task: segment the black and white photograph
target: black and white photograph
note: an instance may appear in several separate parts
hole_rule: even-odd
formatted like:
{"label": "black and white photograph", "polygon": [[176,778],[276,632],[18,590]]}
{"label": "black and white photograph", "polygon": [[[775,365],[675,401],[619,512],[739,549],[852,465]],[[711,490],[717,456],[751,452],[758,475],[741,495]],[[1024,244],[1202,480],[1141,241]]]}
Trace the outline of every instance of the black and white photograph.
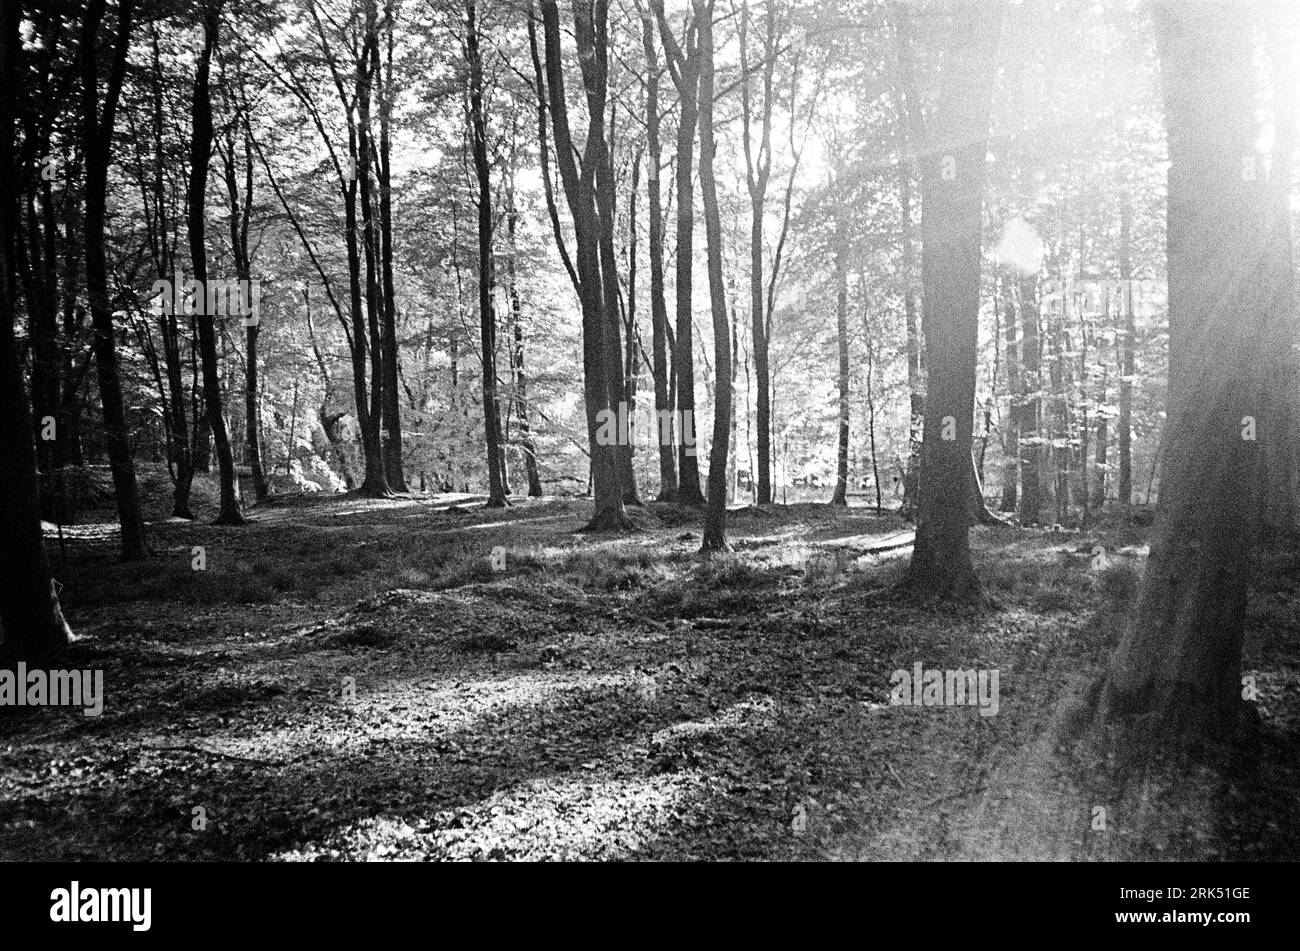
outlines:
{"label": "black and white photograph", "polygon": [[1300,211],[1300,3],[1293,0],[2,0],[0,31],[0,870],[37,888],[20,917],[71,934],[146,933],[177,908],[159,889],[188,872],[294,890],[323,866],[468,863],[832,864],[862,882],[871,863],[925,881],[960,862],[1028,882],[1092,869],[1089,889],[1056,895],[1052,910],[1143,935],[1197,928],[1231,942],[1254,933],[1257,868],[1300,859]]}

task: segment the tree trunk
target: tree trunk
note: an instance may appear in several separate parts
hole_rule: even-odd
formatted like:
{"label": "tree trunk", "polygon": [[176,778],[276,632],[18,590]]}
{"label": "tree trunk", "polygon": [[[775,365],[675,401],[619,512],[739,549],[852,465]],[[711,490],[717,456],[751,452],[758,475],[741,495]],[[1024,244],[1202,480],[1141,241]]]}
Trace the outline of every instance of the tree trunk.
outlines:
{"label": "tree trunk", "polygon": [[847,506],[850,407],[849,398],[849,348],[847,318],[847,268],[843,229],[837,226],[836,245],[834,256],[834,269],[836,285],[836,310],[838,353],[838,394],[839,415],[836,481],[830,505]]}
{"label": "tree trunk", "polygon": [[1022,339],[1023,374],[1023,388],[1025,395],[1021,401],[1020,438],[1021,487],[1019,509],[1019,521],[1022,526],[1034,525],[1038,523],[1041,506],[1041,484],[1040,463],[1043,455],[1040,430],[1041,414],[1041,354],[1039,329],[1038,276],[1029,275],[1020,278],[1019,285],[1020,320]]}
{"label": "tree trunk", "polygon": [[1009,273],[1001,277],[1005,324],[1005,357],[1007,368],[1009,396],[1009,409],[1006,433],[1005,454],[1006,458],[999,511],[1013,513],[1017,511],[1019,466],[1019,437],[1023,398],[1023,383],[1021,378],[1019,354],[1019,330],[1017,324],[1017,312],[1014,296],[1014,280]]}
{"label": "tree trunk", "polygon": [[197,323],[205,408],[219,467],[220,506],[216,524],[237,525],[244,522],[239,506],[233,455],[222,408],[215,323],[219,315],[210,312],[215,296],[209,291],[205,241],[205,198],[213,135],[213,124],[208,84],[211,60],[220,24],[219,7],[209,7],[204,9],[205,41],[199,59],[195,82],[192,115],[191,170],[188,194],[188,230],[193,276],[203,300],[197,306],[195,314]]}
{"label": "tree trunk", "polygon": [[713,4],[702,0],[692,0],[702,56],[699,87],[700,183],[706,230],[707,264],[714,338],[715,383],[714,390],[714,417],[709,463],[707,507],[701,550],[707,552],[724,550],[728,547],[725,536],[726,508],[726,468],[732,406],[732,350],[723,272],[722,232],[714,168],[716,147],[713,123],[714,93],[714,55],[712,26]]}
{"label": "tree trunk", "polygon": [[915,266],[912,235],[911,186],[910,162],[901,162],[899,171],[902,256],[902,273],[907,351],[907,378],[909,402],[908,457],[904,474],[902,513],[905,518],[912,518],[915,512],[925,410],[923,354],[914,283]]}
{"label": "tree trunk", "polygon": [[651,16],[647,10],[643,15],[642,41],[646,61],[647,195],[649,207],[649,252],[654,394],[656,416],[655,433],[659,461],[660,487],[657,500],[663,502],[675,501],[678,493],[675,429],[672,418],[673,404],[671,399],[669,377],[670,371],[667,348],[668,324],[665,293],[663,251],[664,228],[660,183],[662,160],[658,96],[659,65],[654,40],[654,28]]}
{"label": "tree trunk", "polygon": [[16,98],[25,81],[19,79],[20,48],[20,5],[11,3],[0,10],[0,180],[7,184],[0,201],[0,477],[6,489],[0,495],[0,571],[5,581],[0,587],[0,626],[4,637],[0,647],[0,665],[20,661],[40,663],[61,651],[70,636],[51,577],[42,534],[32,415],[23,384],[15,325],[18,316],[14,250],[18,228],[15,194],[7,185],[20,179],[16,142]]}
{"label": "tree trunk", "polygon": [[472,150],[478,190],[478,299],[480,315],[482,383],[489,490],[487,508],[507,506],[501,460],[501,427],[496,384],[496,318],[493,301],[492,198],[483,103],[483,77],[476,17],[476,0],[466,0],[466,53],[469,70],[469,114]]}
{"label": "tree trunk", "polygon": [[84,159],[86,289],[94,334],[93,343],[103,415],[104,432],[121,528],[121,553],[124,560],[142,560],[147,554],[145,532],[129,438],[109,292],[105,240],[108,169],[116,109],[124,77],[131,25],[133,0],[124,0],[119,4],[117,31],[108,81],[100,109],[96,47],[105,9],[105,0],[88,0],[81,33],[82,123]]}
{"label": "tree trunk", "polygon": [[771,455],[770,364],[764,289],[764,234],[765,200],[771,168],[771,138],[773,99],[773,82],[776,59],[776,38],[775,3],[767,2],[764,13],[766,28],[763,47],[763,91],[760,112],[760,138],[756,157],[750,143],[751,107],[747,42],[746,38],[749,15],[748,3],[742,4],[740,39],[741,71],[744,77],[742,88],[742,131],[746,168],[747,186],[751,203],[750,238],[750,306],[752,341],[757,391],[757,402],[758,505],[771,504]]}
{"label": "tree trunk", "polygon": [[608,326],[599,250],[601,224],[595,201],[595,176],[604,123],[605,91],[604,63],[608,0],[595,0],[594,9],[585,11],[580,5],[574,8],[574,30],[588,98],[589,130],[580,170],[568,120],[558,10],[555,0],[541,0],[545,45],[545,84],[554,137],[555,155],[574,225],[576,245],[575,262],[582,316],[584,390],[595,512],[586,530],[624,530],[632,527],[625,510],[617,465],[616,446],[600,436],[600,414],[617,413],[611,404],[606,370],[611,356],[607,347]]}
{"label": "tree trunk", "polygon": [[1255,140],[1251,28],[1234,3],[1161,3],[1156,11],[1169,148],[1168,252],[1171,334],[1178,331],[1177,399],[1171,399],[1159,507],[1150,554],[1134,620],[1112,658],[1101,696],[1102,721],[1134,726],[1131,737],[1151,746],[1230,740],[1242,719],[1240,666],[1250,554],[1259,520],[1261,449],[1244,428],[1267,402],[1261,373],[1268,311],[1262,271],[1267,269],[1268,194],[1261,175],[1243,175],[1242,153]]}
{"label": "tree trunk", "polygon": [[[404,469],[396,317],[396,295],[394,283],[390,151],[390,122],[394,92],[392,76],[392,66],[394,43],[394,5],[390,0],[385,5],[386,59],[379,97],[380,138],[377,159],[377,177],[379,189],[379,225],[381,288],[381,334],[383,353],[382,423],[386,435],[384,459],[386,476],[391,490],[398,492],[408,492]],[[377,51],[375,57],[376,76],[380,76]]]}
{"label": "tree trunk", "polygon": [[511,325],[513,337],[511,361],[514,373],[514,398],[515,410],[519,423],[519,441],[523,456],[529,497],[540,498],[543,494],[538,468],[535,444],[532,438],[527,397],[527,377],[524,353],[524,338],[521,301],[518,289],[518,250],[516,244],[517,213],[515,209],[512,183],[508,196],[507,221],[507,234],[510,250],[507,275],[511,314]]}
{"label": "tree trunk", "polygon": [[984,2],[964,5],[955,25],[957,38],[945,75],[945,85],[927,130],[927,142],[941,143],[937,149],[927,148],[922,164],[922,242],[923,324],[928,370],[916,540],[908,576],[910,587],[939,597],[968,600],[982,597],[971,559],[968,536],[973,460],[971,455],[978,338],[983,193],[992,84],[1004,5]]}
{"label": "tree trunk", "polygon": [[694,39],[699,28],[698,17],[689,29],[684,54],[677,46],[663,12],[662,0],[652,0],[668,57],[676,64],[672,74],[679,94],[679,112],[676,145],[676,243],[675,256],[676,334],[675,359],[678,410],[682,428],[678,465],[679,484],[678,497],[683,504],[699,505],[704,502],[696,456],[697,424],[695,409],[693,358],[692,289],[694,206],[692,170],[695,132],[698,119],[701,55]]}

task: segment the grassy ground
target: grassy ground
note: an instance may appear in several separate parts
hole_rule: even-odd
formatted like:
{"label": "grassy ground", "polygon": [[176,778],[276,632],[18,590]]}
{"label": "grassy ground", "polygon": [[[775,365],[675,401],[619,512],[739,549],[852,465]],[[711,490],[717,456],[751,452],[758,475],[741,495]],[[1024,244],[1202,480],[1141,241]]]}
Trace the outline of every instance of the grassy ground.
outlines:
{"label": "grassy ground", "polygon": [[[589,505],[572,499],[520,503],[503,512],[426,498],[370,502],[334,496],[259,507],[244,529],[159,520],[151,531],[157,556],[141,566],[116,563],[112,533],[94,525],[67,530],[57,567],[66,611],[80,637],[66,666],[104,669],[107,699],[100,718],[65,709],[19,709],[0,719],[0,858],[195,859],[679,859],[1300,858],[1297,612],[1300,557],[1267,556],[1252,603],[1246,667],[1258,675],[1263,733],[1258,752],[1231,774],[1196,766],[1136,769],[1056,747],[1056,722],[1072,697],[1098,673],[1133,601],[1144,551],[1141,531],[1116,522],[1084,534],[985,528],[972,532],[978,569],[994,604],[980,612],[915,602],[894,589],[910,554],[897,517],[811,505],[732,513],[733,555],[699,561],[699,513],[655,506],[642,532],[617,538],[578,535]],[[1000,712],[984,718],[973,708],[890,706],[891,672],[924,667],[999,670]],[[1095,543],[1126,552],[1107,572],[1093,573],[1086,554]],[[488,554],[505,547],[505,570],[493,571]],[[199,545],[207,569],[191,568]]]}

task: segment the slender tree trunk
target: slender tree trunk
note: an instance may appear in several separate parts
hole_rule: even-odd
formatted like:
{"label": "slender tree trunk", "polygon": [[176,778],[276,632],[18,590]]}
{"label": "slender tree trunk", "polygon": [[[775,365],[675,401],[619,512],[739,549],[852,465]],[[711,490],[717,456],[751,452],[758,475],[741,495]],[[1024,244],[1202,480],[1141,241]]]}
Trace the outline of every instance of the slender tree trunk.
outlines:
{"label": "slender tree trunk", "polygon": [[663,502],[675,501],[678,493],[675,429],[673,425],[669,377],[671,370],[667,351],[668,323],[664,282],[663,240],[664,228],[660,183],[662,159],[658,94],[659,66],[654,39],[654,25],[649,10],[643,13],[642,39],[646,63],[647,195],[649,207],[649,252],[654,394],[656,416],[655,431],[659,462],[660,486],[657,500]]}
{"label": "slender tree trunk", "polygon": [[836,247],[834,254],[834,266],[836,286],[836,316],[839,365],[838,369],[839,415],[836,481],[831,501],[832,505],[847,506],[847,494],[850,410],[849,393],[849,348],[847,318],[847,265],[844,244],[845,238],[842,227],[837,227]]}
{"label": "slender tree trunk", "polygon": [[514,204],[513,183],[508,194],[507,225],[507,236],[510,250],[507,275],[511,312],[511,325],[513,337],[512,356],[515,384],[514,400],[516,413],[519,423],[519,440],[523,456],[529,497],[540,498],[543,494],[536,455],[536,448],[531,432],[527,395],[527,376],[525,362],[524,337],[521,301],[518,289],[518,250],[516,246],[517,213]]}
{"label": "slender tree trunk", "polygon": [[[394,93],[392,70],[394,42],[394,3],[388,0],[385,7],[386,58],[379,97],[379,114],[380,132],[377,166],[379,193],[379,224],[381,287],[381,333],[383,353],[382,422],[386,435],[384,456],[386,477],[391,489],[397,492],[408,492],[404,469],[396,318],[396,298],[393,262],[390,144],[391,113]],[[380,75],[376,53],[376,76]]]}
{"label": "slender tree trunk", "polygon": [[908,457],[904,475],[902,514],[910,519],[915,511],[925,412],[925,384],[921,332],[914,282],[915,264],[912,235],[911,184],[910,162],[900,162],[901,255],[907,353],[907,378],[909,397]]}
{"label": "slender tree trunk", "polygon": [[1019,441],[1021,418],[1023,414],[1023,385],[1020,372],[1019,347],[1019,331],[1017,323],[1017,310],[1014,298],[1014,280],[1009,273],[1002,276],[1002,296],[1004,304],[1005,334],[1005,359],[1007,367],[1009,406],[1005,448],[1005,461],[1001,501],[999,507],[1000,512],[1016,512],[1018,499],[1019,456],[1020,452]]}
{"label": "slender tree trunk", "polygon": [[758,505],[771,504],[770,363],[764,288],[764,235],[765,201],[771,168],[771,139],[774,72],[777,58],[775,49],[776,37],[775,2],[767,2],[765,6],[765,21],[762,104],[760,108],[760,135],[756,157],[750,141],[751,107],[748,55],[746,36],[749,18],[749,3],[742,4],[740,44],[742,75],[742,132],[746,166],[747,186],[751,202],[750,233],[750,293],[751,329],[757,392]]}
{"label": "slender tree trunk", "polygon": [[122,0],[118,8],[118,23],[107,87],[100,103],[96,47],[105,10],[105,0],[88,0],[81,32],[82,123],[85,170],[85,228],[86,288],[94,333],[93,343],[103,415],[104,430],[121,529],[121,553],[124,560],[141,560],[147,555],[147,545],[126,418],[109,291],[105,239],[108,169],[116,109],[125,72],[134,0]]}
{"label": "slender tree trunk", "polygon": [[726,508],[726,468],[732,406],[732,354],[723,271],[722,233],[714,168],[716,148],[713,121],[715,79],[712,23],[713,3],[692,0],[702,56],[699,87],[700,182],[706,229],[707,265],[714,336],[715,385],[714,390],[714,419],[709,461],[708,502],[701,550],[707,552],[725,550],[728,546],[725,536]]}
{"label": "slender tree trunk", "polygon": [[678,465],[679,484],[678,499],[685,505],[701,505],[704,501],[695,451],[698,432],[695,411],[692,305],[694,202],[692,167],[699,103],[700,51],[695,42],[695,36],[700,27],[697,19],[688,31],[686,52],[678,49],[663,12],[662,0],[652,0],[668,55],[676,64],[673,73],[679,96],[679,112],[676,145],[676,245],[675,256],[676,334],[675,359],[678,410],[682,428]]}
{"label": "slender tree trunk", "polygon": [[1119,502],[1126,507],[1132,505],[1132,424],[1133,386],[1135,370],[1134,355],[1136,334],[1133,303],[1131,244],[1132,211],[1127,192],[1121,210],[1120,251],[1119,270],[1122,287],[1121,314],[1121,329],[1118,336],[1120,365],[1118,433],[1119,468],[1117,494]]}
{"label": "slender tree trunk", "polygon": [[1023,373],[1023,387],[1026,394],[1021,402],[1020,432],[1021,491],[1020,495],[1019,520],[1022,526],[1037,525],[1042,502],[1040,464],[1043,455],[1040,429],[1041,419],[1041,400],[1038,395],[1041,389],[1041,363],[1038,296],[1038,277],[1024,276],[1019,282],[1020,319],[1022,338]]}
{"label": "slender tree trunk", "polygon": [[212,112],[208,85],[211,61],[220,23],[219,7],[209,7],[204,10],[205,42],[199,60],[194,89],[190,179],[188,195],[188,229],[193,275],[202,299],[196,311],[205,408],[219,467],[220,506],[216,524],[231,525],[243,524],[244,518],[240,512],[233,455],[222,407],[215,323],[219,315],[211,312],[215,297],[209,290],[205,241],[205,198],[213,135]]}
{"label": "slender tree trunk", "polygon": [[496,318],[493,301],[492,197],[483,104],[483,78],[476,18],[476,0],[466,0],[466,52],[469,70],[469,115],[473,156],[478,188],[478,295],[481,331],[482,383],[489,490],[488,507],[501,507],[507,505],[500,451],[502,446],[496,383]]}

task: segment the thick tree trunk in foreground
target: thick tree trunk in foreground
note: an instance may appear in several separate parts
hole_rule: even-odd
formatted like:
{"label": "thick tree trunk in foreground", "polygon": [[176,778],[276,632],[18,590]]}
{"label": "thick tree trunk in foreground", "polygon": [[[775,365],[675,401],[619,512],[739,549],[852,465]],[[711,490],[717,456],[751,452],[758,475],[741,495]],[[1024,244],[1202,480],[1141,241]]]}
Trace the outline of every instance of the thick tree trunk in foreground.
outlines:
{"label": "thick tree trunk in foreground", "polygon": [[1157,13],[1169,154],[1168,257],[1170,318],[1179,339],[1179,399],[1171,400],[1159,508],[1150,554],[1134,620],[1112,658],[1100,702],[1103,721],[1133,724],[1144,741],[1187,744],[1232,738],[1242,715],[1240,666],[1250,553],[1259,522],[1261,444],[1248,437],[1247,418],[1258,419],[1268,399],[1263,378],[1269,222],[1267,185],[1259,175],[1243,175],[1243,153],[1255,139],[1250,27],[1232,2],[1195,4],[1163,3]]}
{"label": "thick tree trunk in foreground", "polygon": [[[41,530],[35,446],[28,398],[23,385],[15,327],[17,317],[15,265],[12,252],[17,229],[15,191],[6,191],[0,199],[0,477],[5,489],[0,495],[0,573],[5,581],[0,586],[0,625],[3,629],[0,663],[41,661],[65,647],[70,634],[52,582]],[[14,99],[20,86],[18,75],[20,49],[18,4],[9,4],[0,11],[0,181],[11,183],[18,181]]]}
{"label": "thick tree trunk in foreground", "polygon": [[923,324],[928,370],[916,540],[907,580],[909,586],[921,592],[954,599],[978,599],[982,592],[971,561],[968,537],[973,468],[971,453],[976,372],[981,258],[982,209],[990,102],[1003,12],[1001,3],[973,2],[963,6],[956,20],[951,58],[944,68],[942,93],[927,128],[927,147],[922,157],[922,214]]}

